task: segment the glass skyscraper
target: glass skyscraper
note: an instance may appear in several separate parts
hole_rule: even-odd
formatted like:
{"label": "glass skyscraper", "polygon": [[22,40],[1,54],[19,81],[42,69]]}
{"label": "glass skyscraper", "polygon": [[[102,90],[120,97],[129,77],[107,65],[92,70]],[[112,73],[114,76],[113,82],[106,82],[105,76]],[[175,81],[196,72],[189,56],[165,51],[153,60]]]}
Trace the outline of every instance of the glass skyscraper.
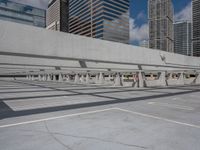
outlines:
{"label": "glass skyscraper", "polygon": [[174,25],[174,52],[180,54],[191,56],[192,56],[192,35],[191,31],[192,27],[191,22],[183,21],[181,22],[176,22]]}
{"label": "glass skyscraper", "polygon": [[125,43],[129,43],[129,7],[130,3],[129,0],[75,0],[69,0],[69,32],[72,33],[101,39],[118,42]]}
{"label": "glass skyscraper", "polygon": [[200,57],[200,0],[194,0],[192,1],[193,19],[193,56],[195,56]]}
{"label": "glass skyscraper", "polygon": [[46,19],[46,23],[47,27],[46,28],[50,30],[62,31],[63,32],[68,32],[68,26],[69,10],[69,1],[67,0],[52,0],[50,1],[49,2],[49,3],[46,16],[47,16]]}
{"label": "glass skyscraper", "polygon": [[25,5],[17,3],[7,0],[0,0],[0,19],[2,20],[11,21],[13,22],[25,24],[40,27],[45,27],[45,19],[46,15],[45,10],[40,9],[32,7],[33,6]]}
{"label": "glass skyscraper", "polygon": [[148,9],[149,27],[149,48],[157,49],[165,51],[172,52],[174,51],[174,47],[173,27],[173,13],[174,15],[173,5],[171,0],[148,0]]}

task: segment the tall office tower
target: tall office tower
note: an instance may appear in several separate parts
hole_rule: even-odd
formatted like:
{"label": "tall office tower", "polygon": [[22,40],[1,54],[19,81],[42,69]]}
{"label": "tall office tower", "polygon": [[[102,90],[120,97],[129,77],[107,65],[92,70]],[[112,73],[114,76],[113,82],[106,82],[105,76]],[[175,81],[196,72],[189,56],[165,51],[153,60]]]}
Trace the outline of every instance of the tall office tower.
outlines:
{"label": "tall office tower", "polygon": [[174,14],[172,1],[170,0],[148,0],[148,9],[149,27],[149,48],[157,49],[170,52],[174,52],[173,48],[174,48],[173,44],[174,40],[173,33],[173,14]]}
{"label": "tall office tower", "polygon": [[192,36],[191,29],[192,27],[191,22],[184,21],[182,22],[178,22],[174,24],[174,52],[180,54],[191,56],[193,55],[192,52]]}
{"label": "tall office tower", "polygon": [[69,0],[69,32],[72,33],[86,36],[91,37],[107,40],[124,43],[129,43],[129,7],[130,3],[129,0]]}
{"label": "tall office tower", "polygon": [[44,29],[46,22],[45,24],[45,19],[46,15],[45,10],[39,9],[31,6],[18,3],[13,2],[8,0],[0,0],[0,19],[2,20],[11,21],[13,22],[25,24],[39,27],[43,27]]}
{"label": "tall office tower", "polygon": [[52,30],[60,31],[64,32],[68,32],[68,26],[69,10],[69,1],[67,0],[51,0],[49,3],[47,11],[46,23],[47,27],[45,28]]}
{"label": "tall office tower", "polygon": [[140,42],[139,45],[140,47],[149,48],[149,41],[148,40],[144,40]]}
{"label": "tall office tower", "polygon": [[193,22],[193,56],[195,56],[200,57],[200,0],[193,0],[192,2],[192,6]]}

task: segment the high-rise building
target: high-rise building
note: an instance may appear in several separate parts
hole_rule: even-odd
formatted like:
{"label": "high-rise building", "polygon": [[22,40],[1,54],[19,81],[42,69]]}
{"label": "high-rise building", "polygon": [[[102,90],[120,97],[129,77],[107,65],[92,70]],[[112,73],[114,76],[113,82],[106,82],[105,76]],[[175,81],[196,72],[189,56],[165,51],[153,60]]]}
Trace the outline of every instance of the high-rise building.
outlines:
{"label": "high-rise building", "polygon": [[173,42],[174,44],[173,29],[173,13],[174,15],[173,5],[171,0],[148,0],[148,10],[149,28],[149,48],[157,49],[170,52],[174,52],[173,47],[174,49]]}
{"label": "high-rise building", "polygon": [[148,40],[144,40],[140,42],[139,45],[140,47],[149,48],[149,41]]}
{"label": "high-rise building", "polygon": [[129,7],[130,3],[129,0],[69,0],[69,32],[72,33],[80,35],[102,39],[124,43],[129,43]]}
{"label": "high-rise building", "polygon": [[192,52],[192,32],[191,34],[192,27],[191,22],[185,21],[181,21],[183,22],[178,22],[174,24],[174,52],[180,54],[191,56],[193,55]]}
{"label": "high-rise building", "polygon": [[60,31],[64,32],[68,32],[68,26],[69,10],[69,1],[67,0],[51,0],[48,5],[46,21],[47,27],[45,28],[52,30]]}
{"label": "high-rise building", "polygon": [[46,22],[45,24],[45,19],[46,15],[45,10],[44,10],[27,5],[22,4],[13,2],[8,0],[0,0],[0,19],[2,20],[11,21],[13,22],[25,24],[39,27],[43,27],[44,29]]}
{"label": "high-rise building", "polygon": [[200,57],[200,0],[193,0],[192,3],[192,8],[193,24],[193,56],[195,56]]}

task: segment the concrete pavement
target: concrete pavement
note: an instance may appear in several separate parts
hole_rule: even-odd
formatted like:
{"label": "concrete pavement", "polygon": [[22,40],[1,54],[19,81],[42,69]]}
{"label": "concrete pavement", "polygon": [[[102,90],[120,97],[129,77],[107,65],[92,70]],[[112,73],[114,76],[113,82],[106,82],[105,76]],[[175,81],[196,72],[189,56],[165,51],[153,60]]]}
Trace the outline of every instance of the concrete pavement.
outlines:
{"label": "concrete pavement", "polygon": [[0,149],[7,150],[32,150],[36,149],[43,150],[63,150],[67,149],[72,150],[84,150],[82,149],[92,150],[96,149],[103,150],[138,150],[142,149],[163,150],[200,150],[200,103],[199,99],[200,91],[200,86],[181,86],[162,88],[152,88],[134,89],[130,87],[118,87],[74,84],[70,83],[47,82],[31,81],[6,81],[0,80]]}

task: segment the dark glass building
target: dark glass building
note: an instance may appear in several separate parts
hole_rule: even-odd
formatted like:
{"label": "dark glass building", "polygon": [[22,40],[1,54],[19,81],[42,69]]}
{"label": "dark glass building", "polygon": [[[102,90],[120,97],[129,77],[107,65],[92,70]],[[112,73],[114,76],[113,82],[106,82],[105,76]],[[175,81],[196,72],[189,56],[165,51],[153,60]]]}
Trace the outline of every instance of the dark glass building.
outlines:
{"label": "dark glass building", "polygon": [[69,32],[72,33],[80,35],[102,39],[112,41],[124,43],[129,43],[129,7],[130,3],[129,0],[69,0]]}
{"label": "dark glass building", "polygon": [[185,55],[192,56],[192,32],[191,34],[192,27],[191,22],[185,21],[181,21],[183,22],[176,22],[174,25],[174,52],[180,54]]}
{"label": "dark glass building", "polygon": [[46,23],[47,29],[59,31],[66,32],[68,32],[68,26],[69,10],[69,1],[67,0],[52,0],[50,1],[49,2],[49,3],[47,11]]}
{"label": "dark glass building", "polygon": [[0,19],[2,20],[11,21],[13,22],[25,24],[40,27],[45,27],[46,23],[45,22],[46,15],[45,10],[40,9],[27,5],[17,3],[7,0],[0,0]]}
{"label": "dark glass building", "polygon": [[192,8],[193,24],[193,56],[195,56],[200,57],[200,0],[193,0],[192,3]]}

